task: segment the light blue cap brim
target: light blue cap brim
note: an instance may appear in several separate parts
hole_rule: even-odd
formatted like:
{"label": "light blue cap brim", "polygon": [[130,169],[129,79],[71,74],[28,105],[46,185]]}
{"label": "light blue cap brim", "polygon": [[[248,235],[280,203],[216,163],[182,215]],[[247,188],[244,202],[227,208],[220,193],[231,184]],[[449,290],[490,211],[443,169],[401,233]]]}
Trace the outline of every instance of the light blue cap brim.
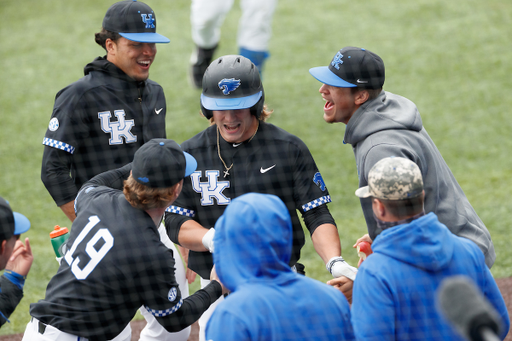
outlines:
{"label": "light blue cap brim", "polygon": [[15,223],[15,228],[14,235],[19,235],[28,231],[30,227],[30,222],[27,217],[17,212],[13,212]]}
{"label": "light blue cap brim", "polygon": [[201,103],[203,107],[209,110],[230,110],[250,108],[256,104],[260,99],[264,93],[261,91],[257,93],[246,97],[238,98],[215,98],[207,97],[201,94]]}
{"label": "light blue cap brim", "polygon": [[185,177],[186,177],[193,173],[197,168],[197,162],[195,158],[193,156],[186,152],[183,152],[184,156],[185,156],[186,162]]}
{"label": "light blue cap brim", "polygon": [[319,81],[325,84],[332,86],[346,88],[357,87],[357,85],[348,82],[342,79],[335,74],[326,66],[319,67],[314,67],[309,70],[310,74]]}
{"label": "light blue cap brim", "polygon": [[162,35],[157,33],[147,32],[145,33],[119,33],[121,36],[129,40],[137,42],[146,43],[169,43],[170,41],[169,39]]}

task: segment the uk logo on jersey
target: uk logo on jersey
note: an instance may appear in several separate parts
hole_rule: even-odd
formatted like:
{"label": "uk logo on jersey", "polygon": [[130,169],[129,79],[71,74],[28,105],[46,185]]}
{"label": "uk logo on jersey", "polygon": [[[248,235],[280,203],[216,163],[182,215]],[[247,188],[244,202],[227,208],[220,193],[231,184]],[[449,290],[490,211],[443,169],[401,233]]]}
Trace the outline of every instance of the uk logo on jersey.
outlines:
{"label": "uk logo on jersey", "polygon": [[173,287],[169,290],[168,295],[168,300],[171,302],[175,301],[177,297],[177,291],[176,287]]}
{"label": "uk logo on jersey", "polygon": [[114,145],[123,144],[123,136],[126,143],[133,143],[137,141],[137,136],[132,134],[131,130],[134,126],[134,120],[126,120],[124,115],[126,115],[124,110],[115,110],[113,114],[117,117],[117,121],[111,121],[110,119],[112,115],[110,111],[99,112],[98,117],[100,120],[100,125],[102,130],[106,133],[110,133],[110,137],[109,144]]}
{"label": "uk logo on jersey", "polygon": [[340,65],[343,64],[343,59],[342,61],[343,56],[344,55],[339,52],[338,52],[333,59],[331,63],[331,65],[337,69],[338,70],[340,69]]}
{"label": "uk logo on jersey", "polygon": [[326,187],[326,186],[322,177],[320,173],[321,172],[316,172],[313,178],[313,182],[323,191],[325,191]]}
{"label": "uk logo on jersey", "polygon": [[221,89],[224,95],[229,95],[229,93],[236,90],[241,85],[241,81],[234,78],[223,78],[218,84],[219,89]]}
{"label": "uk logo on jersey", "polygon": [[190,175],[192,184],[192,187],[195,192],[201,194],[201,206],[210,206],[214,204],[213,198],[215,198],[218,205],[228,205],[232,201],[223,194],[223,190],[230,187],[229,181],[218,181],[219,175],[219,170],[206,170],[205,174],[208,180],[207,182],[201,182],[200,179],[202,176],[202,171],[196,171]]}
{"label": "uk logo on jersey", "polygon": [[155,18],[153,18],[152,14],[141,14],[142,20],[146,25],[145,28],[155,28],[154,22],[155,20]]}

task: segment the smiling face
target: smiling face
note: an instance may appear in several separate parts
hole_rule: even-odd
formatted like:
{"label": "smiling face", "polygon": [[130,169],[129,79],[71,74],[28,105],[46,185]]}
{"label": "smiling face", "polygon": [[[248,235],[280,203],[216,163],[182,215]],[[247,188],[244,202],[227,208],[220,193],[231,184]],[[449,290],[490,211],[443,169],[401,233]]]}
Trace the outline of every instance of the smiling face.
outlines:
{"label": "smiling face", "polygon": [[220,110],[213,110],[213,119],[219,129],[220,133],[224,140],[230,143],[241,143],[251,138],[257,129],[258,125],[258,119],[250,113],[250,108],[245,109],[227,110],[218,111]]}
{"label": "smiling face", "polygon": [[324,108],[324,120],[329,123],[341,122],[347,124],[354,113],[360,106],[358,96],[360,92],[353,93],[351,88],[344,88],[336,87],[325,84],[323,84],[319,90],[325,102]]}
{"label": "smiling face", "polygon": [[155,43],[141,43],[129,40],[122,37],[115,42],[110,39],[106,40],[107,59],[121,69],[130,77],[137,81],[143,81],[147,79],[149,75],[149,69],[156,55],[157,50]]}

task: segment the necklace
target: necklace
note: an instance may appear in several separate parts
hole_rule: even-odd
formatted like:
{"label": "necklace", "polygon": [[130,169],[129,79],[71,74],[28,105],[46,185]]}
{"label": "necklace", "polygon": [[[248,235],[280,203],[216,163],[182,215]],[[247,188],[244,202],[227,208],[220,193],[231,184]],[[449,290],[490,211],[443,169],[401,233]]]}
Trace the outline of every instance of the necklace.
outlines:
{"label": "necklace", "polygon": [[[231,174],[229,172],[233,166],[233,163],[228,167],[222,157],[220,151],[220,135],[218,125],[217,127],[217,140],[218,154],[219,158],[223,164],[226,170],[222,172],[224,172],[224,178],[227,178],[225,177]],[[247,142],[249,142],[253,139],[257,132],[259,127],[259,121],[258,124],[257,128],[254,133],[251,137]]]}

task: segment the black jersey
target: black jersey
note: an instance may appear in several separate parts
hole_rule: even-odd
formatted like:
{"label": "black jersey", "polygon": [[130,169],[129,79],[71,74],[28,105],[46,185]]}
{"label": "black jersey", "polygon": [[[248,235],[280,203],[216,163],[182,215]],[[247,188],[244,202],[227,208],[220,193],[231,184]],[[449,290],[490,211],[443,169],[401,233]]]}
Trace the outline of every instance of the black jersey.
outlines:
{"label": "black jersey", "polygon": [[125,198],[122,191],[99,185],[110,179],[114,182],[127,176],[132,166],[129,165],[120,169],[100,174],[85,185],[79,193],[75,202],[77,217],[72,226],[69,239],[66,243],[67,249],[57,273],[49,282],[45,299],[31,305],[30,314],[43,322],[68,333],[93,340],[110,340],[119,334],[132,319],[140,306],[144,305],[168,331],[178,331],[193,323],[221,294],[221,286],[213,280],[214,285],[183,300],[174,275],[175,262],[172,251],[161,242],[157,226],[145,211],[133,208]]}
{"label": "black jersey", "polygon": [[[297,214],[298,209],[306,220],[306,226],[311,233],[322,223],[335,223],[325,204],[331,201],[327,188],[309,150],[299,138],[269,123],[260,122],[258,130],[253,139],[239,144],[231,144],[219,137],[221,154],[227,166],[233,165],[228,175],[224,177],[225,168],[218,156],[217,137],[217,127],[214,125],[181,144],[182,149],[194,156],[198,163],[196,171],[189,177],[185,179],[182,192],[174,204],[167,209],[165,223],[170,239],[177,244],[179,229],[186,220],[193,219],[206,228],[214,227],[215,223],[232,199],[249,192],[272,194],[276,195],[285,203],[291,216],[293,227],[293,250],[290,265],[294,265],[300,257],[300,250],[304,244],[305,238],[301,223]],[[209,272],[214,264],[210,252],[199,252],[189,251],[188,266],[204,278],[209,278]],[[321,207],[321,217],[312,224],[307,223],[306,216]]]}
{"label": "black jersey", "polygon": [[73,200],[81,186],[88,180],[99,173],[120,167],[132,161],[135,151],[144,143],[154,138],[166,138],[165,125],[166,103],[162,87],[152,80],[136,82],[115,65],[104,58],[96,58],[93,62],[87,65],[84,70],[85,76],[60,91],[56,96],[53,112],[43,142],[45,146],[41,175],[43,182],[58,206]]}

